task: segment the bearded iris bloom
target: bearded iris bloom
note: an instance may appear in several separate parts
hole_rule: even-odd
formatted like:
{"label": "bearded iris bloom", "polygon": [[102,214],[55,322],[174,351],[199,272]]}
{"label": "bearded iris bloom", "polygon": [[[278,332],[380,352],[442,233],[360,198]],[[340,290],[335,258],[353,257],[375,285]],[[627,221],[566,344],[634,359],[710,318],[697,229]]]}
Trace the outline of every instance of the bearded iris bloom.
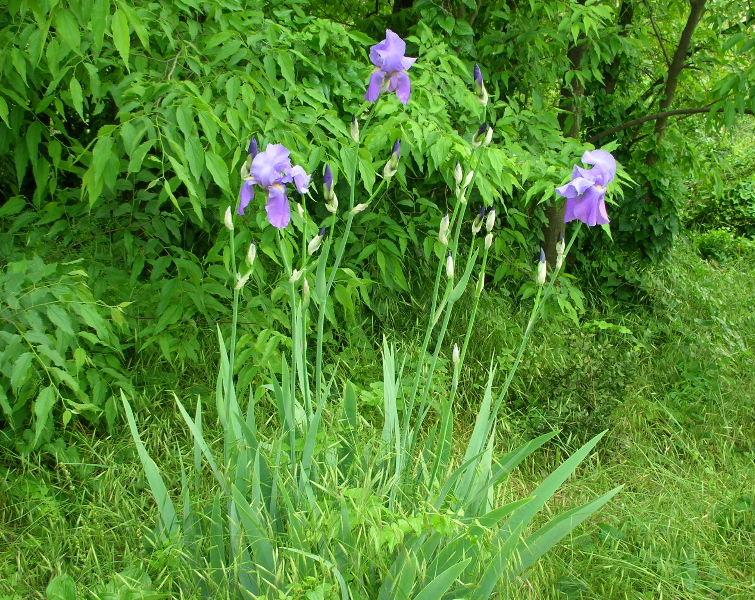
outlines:
{"label": "bearded iris bloom", "polygon": [[582,221],[589,226],[608,224],[609,218],[606,210],[605,199],[607,187],[614,179],[616,171],[616,162],[614,158],[609,152],[602,150],[586,151],[582,157],[582,161],[593,167],[589,170],[575,164],[571,181],[567,184],[556,189],[557,193],[566,198],[565,222],[576,220]]}
{"label": "bearded iris bloom", "polygon": [[244,180],[240,193],[241,199],[238,210],[239,215],[243,215],[248,205],[254,197],[255,185],[267,190],[268,198],[266,209],[268,220],[274,227],[281,229],[287,227],[290,222],[291,214],[291,208],[287,196],[287,184],[293,183],[299,193],[303,194],[307,192],[311,178],[300,165],[292,166],[289,149],[280,144],[271,144],[262,152],[257,152],[255,156],[250,153],[251,161],[247,161],[242,173]]}
{"label": "bearded iris bloom", "polygon": [[406,44],[403,39],[391,30],[387,28],[385,40],[371,47],[370,52],[370,59],[376,68],[371,75],[369,85],[365,97],[369,102],[376,102],[383,91],[394,92],[404,105],[408,104],[411,94],[411,83],[407,71],[417,59],[404,56],[406,49]]}

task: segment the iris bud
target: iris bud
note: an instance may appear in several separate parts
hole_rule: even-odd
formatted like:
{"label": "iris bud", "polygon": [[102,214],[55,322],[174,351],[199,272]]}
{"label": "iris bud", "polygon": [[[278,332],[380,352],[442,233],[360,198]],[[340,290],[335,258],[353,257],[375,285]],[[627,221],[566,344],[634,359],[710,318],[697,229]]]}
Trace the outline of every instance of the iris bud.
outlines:
{"label": "iris bud", "polygon": [[485,224],[487,232],[490,233],[495,225],[496,213],[494,209],[491,209],[488,213]]}
{"label": "iris bud", "polygon": [[470,170],[467,174],[463,182],[463,186],[464,188],[468,187],[471,183],[473,179],[474,175],[474,170]]}
{"label": "iris bud", "polygon": [[248,250],[246,257],[247,262],[250,267],[254,264],[256,257],[257,251],[255,243],[251,243]]}
{"label": "iris bud", "polygon": [[230,206],[228,206],[225,212],[224,217],[224,224],[226,228],[230,231],[234,230],[232,211]]}
{"label": "iris bud", "polygon": [[307,249],[309,256],[313,255],[320,248],[322,241],[322,236],[318,234],[312,238],[308,244]]}
{"label": "iris bud", "polygon": [[563,264],[565,249],[565,241],[562,235],[556,245],[556,255],[557,253],[556,262],[556,270],[560,270]]}
{"label": "iris bud", "polygon": [[449,253],[446,260],[446,273],[448,278],[450,279],[454,278],[454,263],[453,256]]}
{"label": "iris bud", "polygon": [[439,241],[444,245],[447,246],[449,242],[448,238],[448,234],[450,226],[450,218],[447,213],[442,219],[440,225],[438,237]]}
{"label": "iris bud", "polygon": [[541,247],[540,255],[540,259],[538,263],[537,271],[536,280],[539,285],[543,285],[545,283],[547,276],[547,264],[545,254]]}
{"label": "iris bud", "polygon": [[463,170],[461,165],[457,162],[455,167],[454,174],[454,178],[457,185],[460,185],[463,179]]}

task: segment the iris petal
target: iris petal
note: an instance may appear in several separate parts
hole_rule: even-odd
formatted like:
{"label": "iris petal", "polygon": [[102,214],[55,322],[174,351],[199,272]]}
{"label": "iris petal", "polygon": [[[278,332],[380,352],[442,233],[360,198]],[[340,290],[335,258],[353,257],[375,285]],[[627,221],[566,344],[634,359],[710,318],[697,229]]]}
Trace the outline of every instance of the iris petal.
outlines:
{"label": "iris petal", "polygon": [[254,186],[253,182],[249,181],[245,181],[241,188],[240,197],[240,203],[238,209],[238,214],[243,216],[247,207],[251,201],[254,197]]}
{"label": "iris petal", "polygon": [[367,101],[373,102],[377,101],[381,92],[386,73],[386,72],[378,69],[373,72],[370,78],[369,86],[365,97]]}
{"label": "iris petal", "polygon": [[287,227],[290,222],[291,214],[290,205],[286,195],[286,190],[284,186],[276,184],[272,186],[268,189],[268,201],[266,205],[267,216],[270,223],[275,227],[281,229]]}

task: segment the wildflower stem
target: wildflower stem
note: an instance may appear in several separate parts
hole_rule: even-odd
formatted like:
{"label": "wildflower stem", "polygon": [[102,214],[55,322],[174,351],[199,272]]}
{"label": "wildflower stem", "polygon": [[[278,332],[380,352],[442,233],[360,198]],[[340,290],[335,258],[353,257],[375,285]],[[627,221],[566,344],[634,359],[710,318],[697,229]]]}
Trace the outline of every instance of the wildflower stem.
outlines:
{"label": "wildflower stem", "polygon": [[[482,286],[476,286],[474,301],[458,363],[454,368],[451,394],[442,408],[441,423],[438,438],[438,446],[430,479],[428,486],[432,486],[439,471],[444,468],[448,458],[453,425],[453,407],[458,388],[460,374],[473,330],[482,290]],[[485,245],[480,273],[480,277],[485,277],[489,249]]]}
{"label": "wildflower stem", "polygon": [[[284,263],[285,272],[289,282],[288,286],[290,299],[291,313],[291,330],[293,349],[291,368],[291,381],[290,398],[293,403],[295,401],[295,397],[297,370],[297,366],[301,357],[296,355],[300,345],[300,333],[296,324],[302,322],[296,318],[297,307],[295,289],[295,282],[290,281],[293,272],[292,267],[287,258],[283,243],[283,233],[279,232],[277,239],[280,254]],[[307,419],[311,419],[311,404],[306,388],[302,390],[304,396]],[[291,408],[293,414],[293,405]]]}
{"label": "wildflower stem", "polygon": [[232,312],[231,335],[229,349],[229,365],[228,378],[226,384],[226,391],[225,412],[226,418],[230,417],[229,411],[232,401],[234,372],[238,317],[238,309],[240,294],[241,291],[236,284],[239,276],[236,259],[235,238],[235,231],[230,229],[229,234],[231,270],[233,283],[233,291]]}
{"label": "wildflower stem", "polygon": [[[554,270],[550,279],[545,286],[539,286],[535,298],[529,320],[518,349],[514,362],[509,370],[505,381],[494,406],[491,416],[490,422],[492,427],[494,428],[497,415],[501,405],[506,396],[511,383],[516,372],[521,362],[522,358],[535,324],[545,303],[544,302],[551,290],[562,268]],[[581,223],[579,221],[565,250],[564,255],[566,257],[580,230]]]}
{"label": "wildflower stem", "polygon": [[[319,401],[322,388],[322,367],[324,324],[327,302],[345,251],[346,246],[355,215],[352,210],[354,206],[356,186],[355,182],[357,166],[355,161],[354,171],[351,178],[352,183],[350,191],[349,209],[345,227],[339,239],[333,266],[330,275],[327,279],[324,296],[320,299],[321,304],[318,316],[316,347],[315,383],[316,387],[316,397]],[[366,202],[369,204],[379,195],[386,183],[383,179]],[[326,260],[327,253],[321,256],[321,260]]]}

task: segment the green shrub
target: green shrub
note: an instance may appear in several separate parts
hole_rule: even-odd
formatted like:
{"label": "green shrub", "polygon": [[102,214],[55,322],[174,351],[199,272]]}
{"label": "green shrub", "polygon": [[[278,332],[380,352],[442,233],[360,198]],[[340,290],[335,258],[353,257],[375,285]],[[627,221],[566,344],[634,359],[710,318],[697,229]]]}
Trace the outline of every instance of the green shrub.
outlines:
{"label": "green shrub", "polygon": [[755,240],[751,240],[737,235],[728,229],[718,228],[694,235],[694,243],[697,250],[704,259],[713,259],[719,261],[745,256],[755,256]]}
{"label": "green shrub", "polygon": [[692,225],[701,229],[726,229],[738,235],[755,239],[755,176],[736,181],[722,190],[707,197],[703,196],[701,201],[690,206],[687,221]]}
{"label": "green shrub", "polygon": [[61,423],[65,427],[76,416],[93,424],[103,421],[110,427],[114,422],[117,409],[111,390],[131,386],[125,372],[118,330],[125,325],[124,305],[110,306],[95,300],[88,286],[87,275],[76,263],[48,264],[36,258],[8,263],[0,273],[0,418],[4,434],[11,434],[11,440],[18,450],[28,452],[51,440]]}

